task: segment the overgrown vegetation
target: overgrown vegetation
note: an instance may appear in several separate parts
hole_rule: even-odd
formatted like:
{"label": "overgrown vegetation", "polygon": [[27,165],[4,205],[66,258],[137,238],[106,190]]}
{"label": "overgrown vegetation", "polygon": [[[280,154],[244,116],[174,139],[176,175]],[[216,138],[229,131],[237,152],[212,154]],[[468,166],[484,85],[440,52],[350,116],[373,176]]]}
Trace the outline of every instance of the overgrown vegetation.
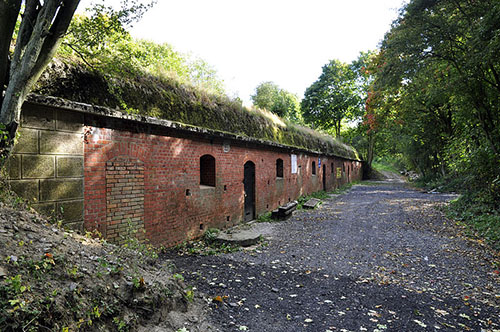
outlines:
{"label": "overgrown vegetation", "polygon": [[[184,325],[185,321],[160,322],[159,317],[171,311],[177,311],[183,318],[195,297],[193,291],[173,276],[171,264],[158,260],[158,251],[145,243],[130,239],[122,246],[116,246],[94,238],[92,234],[82,236],[59,227],[56,220],[50,221],[30,210],[29,206],[9,190],[4,180],[0,188],[0,331],[38,331],[42,330],[59,331],[99,331],[103,330],[124,331],[134,330],[152,324],[175,330]],[[165,312],[158,316],[159,311]]]}

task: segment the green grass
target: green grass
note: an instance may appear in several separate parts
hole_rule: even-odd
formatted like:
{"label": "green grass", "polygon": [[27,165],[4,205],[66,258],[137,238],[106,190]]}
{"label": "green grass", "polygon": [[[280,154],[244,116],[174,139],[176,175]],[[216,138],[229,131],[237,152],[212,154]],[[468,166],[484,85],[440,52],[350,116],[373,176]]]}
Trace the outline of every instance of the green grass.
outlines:
{"label": "green grass", "polygon": [[484,197],[488,195],[478,193],[474,194],[469,193],[459,197],[458,199],[452,201],[446,210],[448,217],[458,222],[466,227],[466,234],[471,237],[484,240],[495,250],[500,251],[500,210],[495,202]]}
{"label": "green grass", "polygon": [[383,160],[380,160],[372,162],[372,167],[376,170],[380,172],[382,171],[386,171],[395,173],[399,173],[399,171],[395,165],[387,161]]}

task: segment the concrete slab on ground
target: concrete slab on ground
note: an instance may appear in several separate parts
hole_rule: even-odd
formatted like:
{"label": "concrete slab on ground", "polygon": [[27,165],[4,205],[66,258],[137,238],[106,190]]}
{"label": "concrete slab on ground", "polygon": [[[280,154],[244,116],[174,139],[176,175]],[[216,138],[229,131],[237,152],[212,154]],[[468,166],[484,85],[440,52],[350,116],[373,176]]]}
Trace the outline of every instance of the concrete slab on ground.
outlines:
{"label": "concrete slab on ground", "polygon": [[321,201],[321,200],[314,198],[312,198],[307,201],[307,202],[303,204],[303,208],[308,209],[314,209]]}
{"label": "concrete slab on ground", "polygon": [[249,224],[239,225],[219,233],[216,239],[216,241],[223,243],[231,244],[235,244],[240,246],[245,247],[251,246],[255,244],[262,238],[268,238],[272,235],[274,226],[272,223],[258,223],[254,222]]}

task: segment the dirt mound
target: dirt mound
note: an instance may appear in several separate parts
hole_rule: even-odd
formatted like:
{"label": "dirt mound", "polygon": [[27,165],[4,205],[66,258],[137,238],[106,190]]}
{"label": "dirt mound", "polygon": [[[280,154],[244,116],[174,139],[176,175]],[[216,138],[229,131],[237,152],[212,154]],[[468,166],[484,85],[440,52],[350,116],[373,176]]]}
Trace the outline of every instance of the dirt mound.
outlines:
{"label": "dirt mound", "polygon": [[184,285],[182,276],[171,273],[173,266],[169,261],[158,261],[156,251],[146,245],[133,241],[123,248],[86,236],[62,229],[38,214],[11,207],[8,203],[0,202],[0,331],[137,331],[145,330],[164,331],[210,331],[205,317],[204,300]]}

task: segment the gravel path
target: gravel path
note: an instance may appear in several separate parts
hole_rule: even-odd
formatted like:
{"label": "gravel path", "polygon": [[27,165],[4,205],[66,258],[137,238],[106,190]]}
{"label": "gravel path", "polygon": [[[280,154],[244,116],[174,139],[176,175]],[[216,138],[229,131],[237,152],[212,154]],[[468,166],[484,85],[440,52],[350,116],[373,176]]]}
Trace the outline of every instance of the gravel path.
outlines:
{"label": "gravel path", "polygon": [[297,211],[288,221],[271,224],[271,237],[265,244],[257,248],[216,256],[171,256],[178,272],[183,274],[187,284],[192,285],[210,299],[216,298],[210,305],[214,331],[360,331],[500,331],[500,281],[498,261],[499,257],[488,251],[483,244],[462,238],[456,225],[444,218],[438,207],[454,197],[450,195],[421,193],[400,183],[381,182],[356,185],[348,193],[326,200],[321,207],[313,211]]}

